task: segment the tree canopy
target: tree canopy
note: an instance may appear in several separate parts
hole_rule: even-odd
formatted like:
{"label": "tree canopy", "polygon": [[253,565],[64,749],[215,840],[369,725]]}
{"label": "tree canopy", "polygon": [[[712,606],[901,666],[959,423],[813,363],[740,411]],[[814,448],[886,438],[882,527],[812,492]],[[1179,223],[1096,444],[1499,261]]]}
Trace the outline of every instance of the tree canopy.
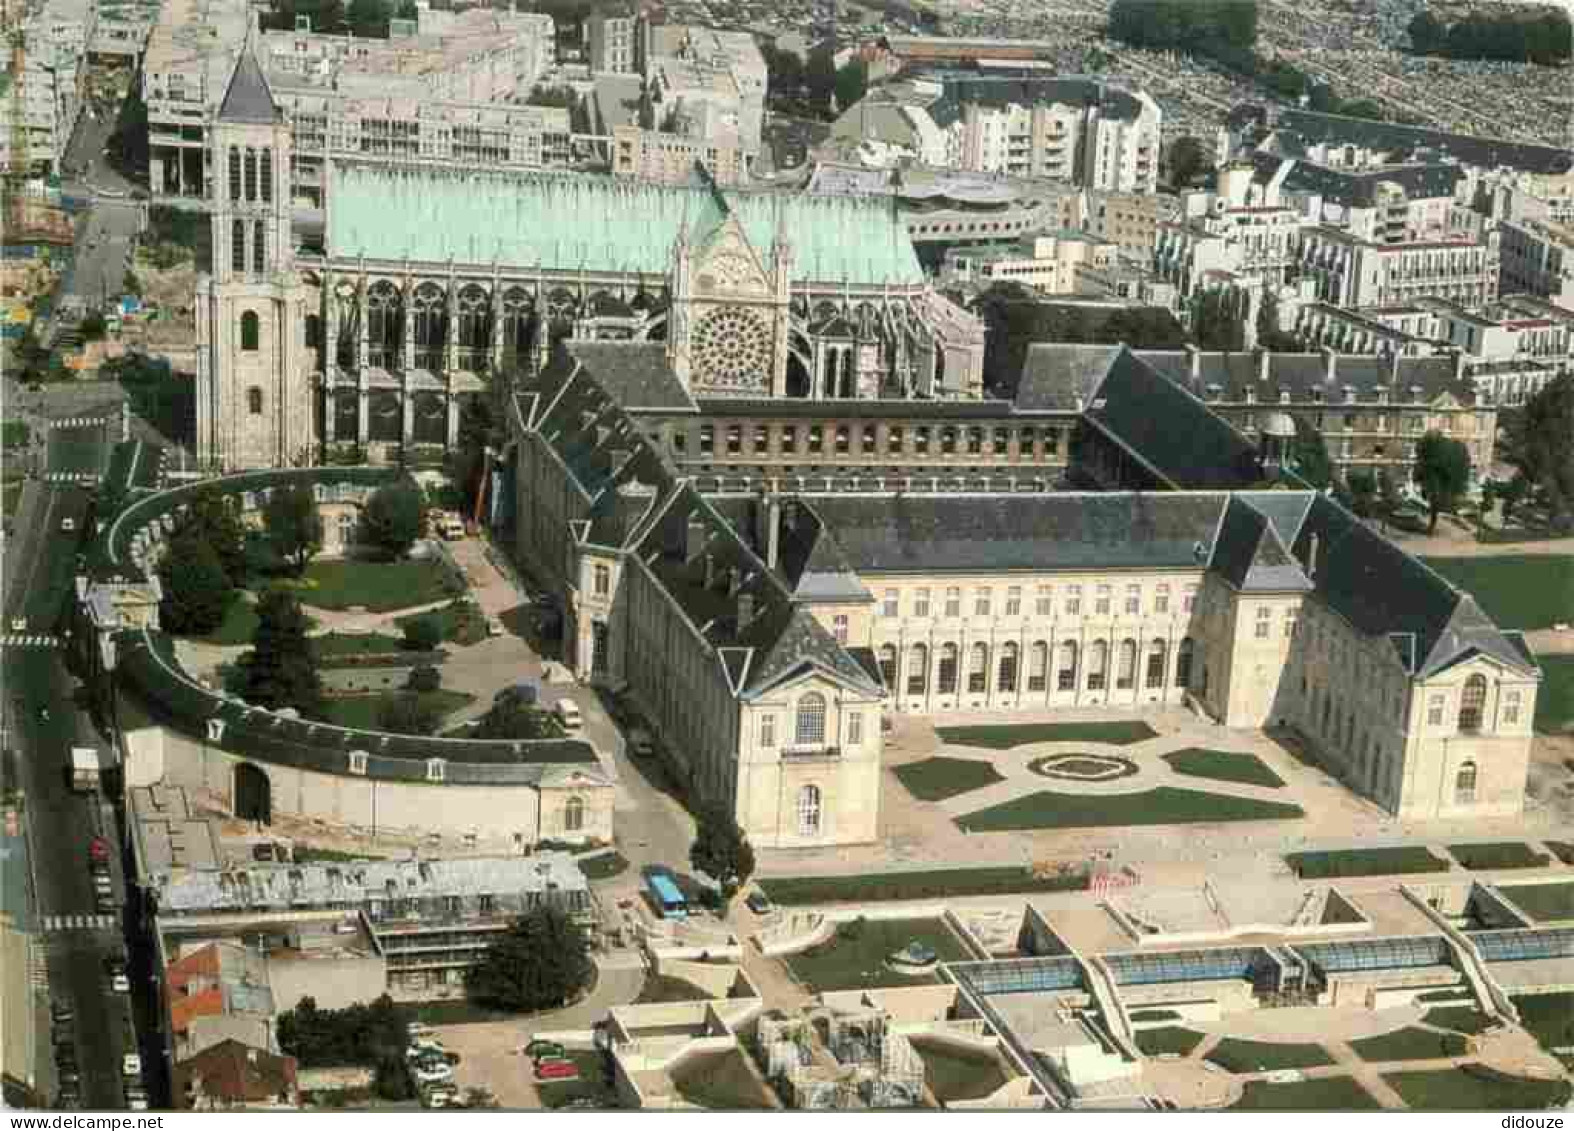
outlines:
{"label": "tree canopy", "polygon": [[424,652],[434,650],[442,640],[442,626],[437,617],[428,614],[412,617],[403,624],[403,645],[407,650]]}
{"label": "tree canopy", "polygon": [[442,709],[432,697],[411,691],[392,696],[385,701],[378,713],[377,720],[380,729],[391,733],[409,735],[430,735],[436,731],[443,715]]}
{"label": "tree canopy", "polygon": [[803,78],[810,103],[823,113],[828,113],[837,87],[837,70],[831,49],[827,46],[812,50],[808,57]]}
{"label": "tree canopy", "polygon": [[590,983],[594,970],[585,933],[566,911],[552,903],[538,904],[516,919],[468,972],[467,987],[471,998],[481,1003],[512,1011],[536,1011],[564,1006]]}
{"label": "tree canopy", "polygon": [[1420,11],[1407,26],[1413,48],[1419,53],[1441,55],[1459,59],[1498,60],[1554,65],[1567,61],[1571,55],[1571,24],[1569,14],[1549,6],[1537,11],[1511,10],[1502,12],[1482,11],[1468,12],[1449,25],[1427,10]]}
{"label": "tree canopy", "polygon": [[163,593],[160,609],[160,623],[164,630],[177,634],[208,634],[218,628],[235,593],[213,547],[200,537],[185,533],[171,537],[158,571]]}
{"label": "tree canopy", "polygon": [[720,805],[709,805],[698,815],[696,837],[690,849],[690,864],[721,883],[724,893],[729,894],[747,882],[756,867],[755,854],[744,833],[729,809]]}
{"label": "tree canopy", "polygon": [[190,500],[184,513],[179,516],[170,537],[172,541],[188,536],[204,542],[214,551],[230,584],[234,586],[244,585],[247,579],[246,527],[232,501],[215,487],[203,486],[198,489]]}
{"label": "tree canopy", "polygon": [[1556,521],[1564,525],[1574,521],[1574,436],[1574,374],[1563,374],[1550,382],[1526,403],[1512,429],[1507,459],[1532,483],[1545,492]]}
{"label": "tree canopy", "polygon": [[1256,44],[1258,16],[1256,0],[1115,0],[1109,10],[1108,35],[1133,46],[1162,50],[1194,51],[1208,53],[1221,46],[1243,51],[1251,51]]}
{"label": "tree canopy", "polygon": [[297,575],[303,574],[312,557],[321,549],[323,529],[313,490],[308,484],[275,488],[269,495],[263,511],[264,526],[278,556],[290,564]]}
{"label": "tree canopy", "polygon": [[1214,288],[1200,293],[1193,299],[1192,314],[1193,318],[1192,333],[1198,347],[1205,350],[1240,351],[1245,349],[1245,319],[1249,300],[1245,292],[1223,288]]}
{"label": "tree canopy", "polygon": [[473,733],[474,738],[505,740],[551,738],[560,737],[560,729],[546,712],[527,703],[521,694],[511,688],[501,693],[480,720]]}
{"label": "tree canopy", "polygon": [[1468,487],[1470,468],[1469,452],[1465,445],[1435,430],[1424,435],[1418,444],[1413,477],[1429,507],[1429,533],[1435,530],[1437,518],[1440,513],[1453,510],[1459,497]]}
{"label": "tree canopy", "polygon": [[317,717],[321,710],[321,687],[312,646],[307,635],[308,621],[294,593],[281,587],[269,587],[260,597],[257,608],[259,622],[253,638],[253,648],[241,660],[243,697],[250,703],[270,709],[293,707],[304,716]]}
{"label": "tree canopy", "polygon": [[383,485],[369,498],[361,516],[360,533],[363,540],[391,559],[401,559],[423,534],[425,508],[422,493],[414,484],[406,480]]}
{"label": "tree canopy", "polygon": [[845,109],[855,104],[864,97],[868,84],[868,71],[866,63],[860,58],[854,58],[837,70],[834,87],[837,103],[840,108]]}
{"label": "tree canopy", "polygon": [[1206,148],[1200,139],[1188,134],[1175,139],[1170,148],[1169,161],[1171,185],[1176,188],[1185,187],[1200,175],[1214,171],[1212,153]]}
{"label": "tree canopy", "polygon": [[1332,462],[1322,435],[1308,420],[1295,416],[1296,434],[1289,445],[1289,455],[1291,464],[1296,473],[1313,489],[1322,490],[1332,485],[1334,475]]}

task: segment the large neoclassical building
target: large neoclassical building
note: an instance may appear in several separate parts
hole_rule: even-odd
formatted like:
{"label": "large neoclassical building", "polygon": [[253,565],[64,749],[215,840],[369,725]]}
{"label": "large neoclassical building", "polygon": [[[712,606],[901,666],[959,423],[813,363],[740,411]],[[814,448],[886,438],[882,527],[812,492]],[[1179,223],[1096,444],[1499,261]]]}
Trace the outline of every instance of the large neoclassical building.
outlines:
{"label": "large neoclassical building", "polygon": [[869,420],[857,402],[724,402],[691,395],[663,349],[638,343],[568,342],[516,398],[510,459],[518,550],[562,596],[567,657],[580,678],[628,687],[700,794],[730,804],[756,845],[798,847],[867,841],[877,837],[883,714],[1186,705],[1231,727],[1293,727],[1358,791],[1393,813],[1413,818],[1509,815],[1521,808],[1539,671],[1521,636],[1496,629],[1470,598],[1321,495],[1276,482],[1275,469],[1202,401],[1125,349],[1056,391],[1037,381],[1013,403],[910,402]]}
{"label": "large neoclassical building", "polygon": [[462,397],[544,361],[551,342],[563,338],[661,341],[676,375],[697,396],[971,399],[982,389],[983,328],[978,320],[932,289],[890,201],[770,192],[721,192],[697,166],[692,185],[639,184],[593,175],[506,173],[330,159],[326,212],[294,206],[289,179],[292,134],[252,53],[244,51],[208,132],[219,183],[213,197],[213,271],[198,282],[198,450],[203,464],[223,469],[288,466],[323,458],[435,463],[455,440]]}

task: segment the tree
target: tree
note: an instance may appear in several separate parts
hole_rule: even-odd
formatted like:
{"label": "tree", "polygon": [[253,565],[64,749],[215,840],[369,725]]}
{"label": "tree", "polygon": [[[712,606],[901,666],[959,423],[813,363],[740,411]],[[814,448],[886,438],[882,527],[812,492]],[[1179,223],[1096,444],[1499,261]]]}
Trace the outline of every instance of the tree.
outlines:
{"label": "tree", "polygon": [[560,730],[545,712],[529,704],[517,690],[510,688],[500,693],[493,704],[481,718],[473,734],[474,738],[506,740],[555,738],[560,736]]}
{"label": "tree", "polygon": [[250,703],[271,709],[293,707],[304,716],[316,717],[321,711],[321,686],[315,663],[315,655],[307,634],[308,621],[295,595],[287,589],[272,586],[261,595],[257,608],[259,622],[253,638],[253,649],[242,658],[244,698]]}
{"label": "tree", "polygon": [[1330,486],[1333,480],[1333,466],[1323,438],[1319,431],[1298,415],[1295,419],[1296,434],[1289,446],[1289,457],[1292,468],[1308,485],[1317,490],[1323,490]]}
{"label": "tree", "polygon": [[1245,348],[1245,318],[1247,299],[1244,292],[1223,288],[1214,288],[1198,294],[1193,301],[1193,317],[1192,332],[1199,348],[1206,350],[1239,351]]}
{"label": "tree", "polygon": [[527,99],[526,105],[574,110],[579,100],[571,87],[564,85],[558,86],[537,86]]}
{"label": "tree", "polygon": [[218,628],[235,593],[215,549],[201,538],[187,534],[171,537],[158,571],[163,593],[160,609],[160,620],[163,630],[177,634],[208,634]]}
{"label": "tree", "polygon": [[467,989],[472,1000],[511,1011],[536,1011],[564,1006],[589,984],[594,970],[585,933],[563,908],[551,903],[540,904],[523,913],[485,952],[467,974]]}
{"label": "tree", "polygon": [[389,12],[384,0],[351,0],[347,12],[347,20],[355,36],[362,38],[386,38],[388,30],[388,20]]}
{"label": "tree", "polygon": [[425,652],[434,650],[442,640],[443,634],[441,625],[436,617],[429,615],[418,615],[405,622],[403,629],[403,647],[410,651]]}
{"label": "tree", "polygon": [[745,834],[730,811],[721,805],[710,805],[698,815],[696,836],[690,851],[690,862],[694,867],[717,880],[722,886],[724,897],[729,896],[748,881],[755,868],[755,854]]}
{"label": "tree", "polygon": [[1463,443],[1451,439],[1436,431],[1429,431],[1418,444],[1413,477],[1429,507],[1428,533],[1434,533],[1438,514],[1455,509],[1458,497],[1468,488],[1470,469],[1469,451]]}
{"label": "tree", "polygon": [[1199,139],[1191,135],[1184,135],[1173,141],[1170,152],[1171,187],[1180,188],[1190,184],[1198,174],[1212,171],[1213,165],[1210,155]]}
{"label": "tree", "polygon": [[1300,352],[1304,350],[1303,343],[1294,334],[1286,333],[1279,328],[1278,300],[1270,291],[1265,289],[1259,308],[1256,323],[1257,345],[1268,352]]}
{"label": "tree", "polygon": [[379,488],[368,500],[361,518],[360,531],[363,540],[375,547],[391,560],[402,558],[424,531],[424,504],[421,492],[414,484],[407,481],[398,481]]}
{"label": "tree", "polygon": [[245,525],[228,497],[212,485],[199,488],[187,505],[185,512],[178,517],[171,538],[171,542],[188,537],[205,543],[215,553],[230,586],[238,587],[245,584],[248,572]]}
{"label": "tree", "polygon": [[390,697],[382,706],[376,719],[380,729],[392,733],[408,735],[430,735],[436,730],[441,718],[441,712],[436,704],[430,697],[415,693],[403,693]]}
{"label": "tree", "polygon": [[1431,11],[1424,8],[1413,17],[1407,27],[1413,50],[1419,53],[1430,54],[1442,46],[1446,38],[1447,28]]}
{"label": "tree", "polygon": [[107,333],[107,322],[103,315],[97,311],[90,311],[79,323],[78,331],[84,341],[98,341],[104,339]]}
{"label": "tree", "polygon": [[275,488],[269,495],[263,511],[264,525],[269,538],[280,558],[290,563],[297,576],[303,574],[312,557],[321,549],[323,527],[312,488],[304,483],[292,486]]}
{"label": "tree", "polygon": [[797,53],[781,49],[770,43],[762,44],[761,51],[767,67],[769,91],[777,97],[795,97],[803,86],[805,72],[804,61]]}
{"label": "tree", "polygon": [[1375,474],[1369,470],[1355,469],[1350,472],[1346,480],[1351,502],[1351,508],[1358,517],[1369,518],[1376,514],[1378,498],[1378,486]]}
{"label": "tree", "polygon": [[1565,524],[1574,518],[1574,424],[1574,374],[1564,374],[1551,381],[1526,403],[1515,429],[1517,433],[1517,449],[1514,453],[1514,462],[1531,483],[1545,492],[1556,523]]}
{"label": "tree", "polygon": [[868,84],[868,71],[866,63],[861,58],[854,58],[836,72],[834,90],[838,106],[845,109],[855,104],[864,97]]}
{"label": "tree", "polygon": [[828,47],[822,47],[810,52],[804,72],[804,82],[808,89],[808,98],[811,105],[822,113],[829,113],[837,83],[837,71],[832,53]]}
{"label": "tree", "polygon": [[412,670],[407,680],[407,685],[410,690],[419,693],[433,692],[439,689],[441,685],[441,672],[437,667],[430,665],[423,665]]}

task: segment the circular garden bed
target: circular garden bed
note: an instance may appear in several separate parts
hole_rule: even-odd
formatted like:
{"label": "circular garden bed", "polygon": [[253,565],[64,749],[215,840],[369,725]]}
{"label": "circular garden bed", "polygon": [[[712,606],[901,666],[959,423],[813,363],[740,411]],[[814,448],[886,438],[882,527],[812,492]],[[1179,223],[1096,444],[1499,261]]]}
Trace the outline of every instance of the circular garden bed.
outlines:
{"label": "circular garden bed", "polygon": [[1112,755],[1079,753],[1065,753],[1036,758],[1027,766],[1031,772],[1047,778],[1070,781],[1099,782],[1111,781],[1138,774],[1138,766],[1128,759]]}

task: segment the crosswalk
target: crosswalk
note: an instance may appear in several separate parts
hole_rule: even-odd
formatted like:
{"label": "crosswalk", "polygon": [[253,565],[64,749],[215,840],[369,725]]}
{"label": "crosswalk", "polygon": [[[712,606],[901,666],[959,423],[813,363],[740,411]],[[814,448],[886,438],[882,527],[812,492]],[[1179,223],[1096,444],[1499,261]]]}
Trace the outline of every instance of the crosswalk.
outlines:
{"label": "crosswalk", "polygon": [[31,952],[29,959],[29,982],[33,989],[47,992],[48,984],[47,959],[41,949],[35,947]]}
{"label": "crosswalk", "polygon": [[82,472],[48,471],[42,477],[46,482],[59,483],[93,483],[99,479],[99,474],[95,472]]}
{"label": "crosswalk", "polygon": [[117,926],[116,916],[109,914],[96,914],[77,913],[44,915],[41,920],[45,932],[55,932],[71,930],[114,930]]}
{"label": "crosswalk", "polygon": [[48,421],[48,427],[52,429],[83,428],[96,427],[118,423],[120,417],[102,416],[93,417],[76,417],[59,420]]}
{"label": "crosswalk", "polygon": [[59,647],[62,642],[60,638],[51,634],[30,634],[12,633],[0,636],[0,647],[14,648],[23,647],[45,647],[50,648]]}

